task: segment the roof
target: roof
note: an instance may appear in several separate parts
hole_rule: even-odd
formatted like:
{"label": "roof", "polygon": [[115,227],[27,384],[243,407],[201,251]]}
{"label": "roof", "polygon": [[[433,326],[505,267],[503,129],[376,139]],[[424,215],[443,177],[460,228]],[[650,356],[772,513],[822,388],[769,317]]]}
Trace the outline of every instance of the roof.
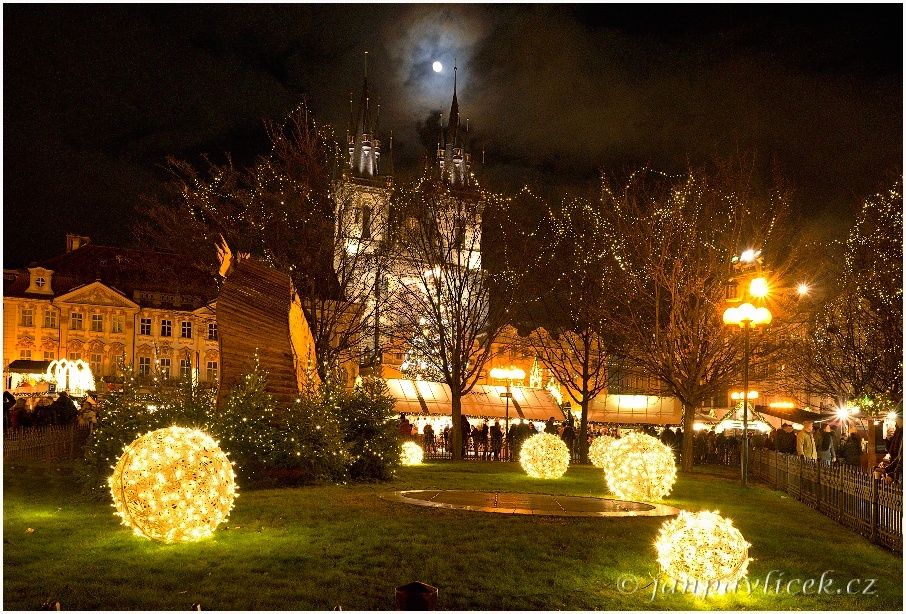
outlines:
{"label": "roof", "polygon": [[46,360],[32,360],[18,359],[9,363],[7,370],[12,373],[45,373],[52,361]]}

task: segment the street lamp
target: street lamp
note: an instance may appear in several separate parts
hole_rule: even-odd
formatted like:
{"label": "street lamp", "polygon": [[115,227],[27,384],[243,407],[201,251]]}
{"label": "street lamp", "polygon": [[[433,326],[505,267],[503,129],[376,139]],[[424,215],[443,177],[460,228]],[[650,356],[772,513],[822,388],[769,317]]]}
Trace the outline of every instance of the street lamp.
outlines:
{"label": "street lamp", "polygon": [[507,368],[494,367],[490,372],[490,377],[496,379],[502,379],[506,381],[506,392],[499,396],[506,397],[505,430],[505,434],[507,438],[507,451],[509,448],[509,411],[508,407],[511,394],[510,388],[512,380],[523,380],[525,377],[525,372],[518,368],[511,366]]}
{"label": "street lamp", "polygon": [[[751,304],[746,302],[737,307],[730,307],[723,313],[723,322],[727,325],[736,325],[743,328],[744,334],[743,395],[743,417],[744,443],[741,458],[742,486],[747,486],[748,453],[748,423],[747,419],[748,411],[746,401],[749,397],[748,367],[749,355],[749,331],[752,326],[769,325],[772,319],[772,313],[765,307],[755,307]],[[762,298],[767,295],[767,288],[763,278],[755,278],[750,287],[750,295]]]}

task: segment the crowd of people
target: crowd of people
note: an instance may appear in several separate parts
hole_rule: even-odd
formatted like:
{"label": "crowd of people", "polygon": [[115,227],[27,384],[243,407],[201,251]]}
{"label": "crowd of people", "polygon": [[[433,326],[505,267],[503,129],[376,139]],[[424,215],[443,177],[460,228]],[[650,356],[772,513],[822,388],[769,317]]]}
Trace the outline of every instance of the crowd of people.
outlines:
{"label": "crowd of people", "polygon": [[8,391],[5,390],[3,407],[4,427],[4,433],[19,430],[34,429],[51,426],[64,426],[76,424],[80,426],[93,426],[97,421],[96,402],[88,395],[79,407],[66,391],[62,391],[53,399],[49,396],[42,397],[35,399],[17,398]]}

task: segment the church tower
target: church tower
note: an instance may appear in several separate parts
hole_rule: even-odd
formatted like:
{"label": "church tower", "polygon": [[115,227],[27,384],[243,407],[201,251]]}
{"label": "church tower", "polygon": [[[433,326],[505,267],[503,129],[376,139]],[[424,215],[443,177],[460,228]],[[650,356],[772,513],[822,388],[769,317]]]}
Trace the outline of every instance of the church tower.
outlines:
{"label": "church tower", "polygon": [[466,151],[467,125],[464,130],[461,121],[457,95],[457,74],[458,68],[454,65],[454,79],[453,96],[450,113],[446,130],[441,130],[441,139],[437,153],[437,160],[442,179],[453,187],[475,187],[474,179],[471,173],[471,154]]}

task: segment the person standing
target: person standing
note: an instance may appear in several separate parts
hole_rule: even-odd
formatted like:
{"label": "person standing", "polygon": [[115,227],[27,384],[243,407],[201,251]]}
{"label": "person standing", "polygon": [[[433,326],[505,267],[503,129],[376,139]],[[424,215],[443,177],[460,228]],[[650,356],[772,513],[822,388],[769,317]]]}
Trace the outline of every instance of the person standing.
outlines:
{"label": "person standing", "polygon": [[812,421],[804,421],[802,429],[796,437],[796,453],[801,457],[811,460],[817,460],[818,456],[813,433],[813,425]]}
{"label": "person standing", "polygon": [[830,463],[836,460],[836,452],[833,440],[833,435],[830,424],[825,424],[816,440],[819,459],[824,462]]}
{"label": "person standing", "polygon": [[570,454],[570,458],[572,459],[574,455],[574,448],[576,436],[575,431],[571,423],[567,423],[564,428],[561,438],[567,446],[569,450]]}
{"label": "person standing", "polygon": [[557,435],[557,427],[555,423],[555,419],[552,415],[546,423],[544,430],[545,433]]}
{"label": "person standing", "polygon": [[465,415],[461,415],[461,448],[462,458],[465,459],[468,448],[468,444],[471,428],[471,426],[468,419]]}
{"label": "person standing", "polygon": [[502,447],[503,432],[498,420],[495,420],[494,424],[490,428],[490,437],[493,459],[495,461],[499,460],[499,458]]}
{"label": "person standing", "polygon": [[841,456],[847,466],[858,467],[861,465],[862,444],[862,437],[857,431],[853,430],[848,437],[841,449]]}

